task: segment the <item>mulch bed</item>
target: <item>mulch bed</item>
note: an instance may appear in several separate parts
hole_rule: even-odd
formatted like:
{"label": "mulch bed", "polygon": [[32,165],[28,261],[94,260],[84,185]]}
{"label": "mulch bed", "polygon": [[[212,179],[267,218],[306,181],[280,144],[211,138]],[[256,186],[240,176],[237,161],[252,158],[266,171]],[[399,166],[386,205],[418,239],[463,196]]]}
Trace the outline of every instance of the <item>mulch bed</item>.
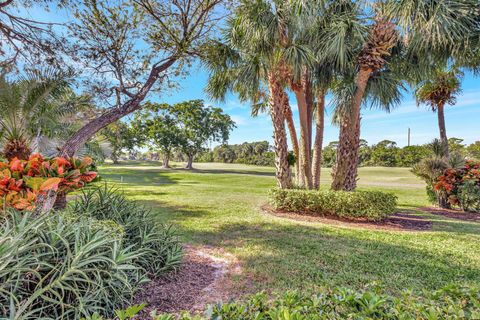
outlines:
{"label": "mulch bed", "polygon": [[301,221],[319,222],[332,225],[340,225],[353,226],[371,229],[405,231],[411,230],[416,231],[430,230],[432,227],[432,222],[413,212],[406,211],[397,213],[388,217],[381,221],[350,220],[337,217],[312,215],[310,214],[302,214],[276,210],[268,205],[261,206],[261,208],[264,213],[280,217]]}
{"label": "mulch bed", "polygon": [[432,207],[422,207],[424,208],[420,208],[420,210],[427,212],[431,214],[443,216],[450,218],[467,221],[480,222],[480,214],[478,213],[466,212],[458,210],[444,209]]}
{"label": "mulch bed", "polygon": [[152,310],[157,310],[157,314],[164,313],[179,313],[183,311],[195,312],[202,311],[206,303],[213,303],[222,300],[226,301],[229,297],[225,285],[226,279],[225,275],[232,270],[232,266],[228,260],[214,257],[207,251],[189,246],[186,246],[184,260],[177,272],[171,273],[164,277],[153,280],[144,286],[140,293],[135,298],[135,303],[145,303],[146,306],[139,316],[140,319],[152,319],[148,316]]}

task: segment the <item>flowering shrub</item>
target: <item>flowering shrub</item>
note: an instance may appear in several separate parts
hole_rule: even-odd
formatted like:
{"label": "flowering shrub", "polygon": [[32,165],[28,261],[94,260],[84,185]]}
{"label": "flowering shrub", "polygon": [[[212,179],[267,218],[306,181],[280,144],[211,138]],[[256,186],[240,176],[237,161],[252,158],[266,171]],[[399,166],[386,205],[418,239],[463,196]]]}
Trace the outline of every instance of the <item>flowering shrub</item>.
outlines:
{"label": "flowering shrub", "polygon": [[480,211],[480,199],[478,195],[480,192],[480,161],[474,161],[470,160],[466,162],[464,167],[459,169],[453,169],[453,168],[445,170],[443,175],[439,176],[436,183],[434,185],[434,189],[439,192],[444,194],[450,205],[458,206],[467,211]]}
{"label": "flowering shrub", "polygon": [[12,207],[18,210],[30,210],[34,209],[37,195],[42,194],[49,190],[53,190],[66,193],[82,187],[93,180],[97,177],[97,173],[93,171],[94,167],[92,159],[88,157],[81,159],[74,158],[68,159],[58,157],[51,159],[44,159],[40,154],[32,154],[28,160],[20,160],[16,158],[12,160],[8,163],[0,162],[0,208]]}

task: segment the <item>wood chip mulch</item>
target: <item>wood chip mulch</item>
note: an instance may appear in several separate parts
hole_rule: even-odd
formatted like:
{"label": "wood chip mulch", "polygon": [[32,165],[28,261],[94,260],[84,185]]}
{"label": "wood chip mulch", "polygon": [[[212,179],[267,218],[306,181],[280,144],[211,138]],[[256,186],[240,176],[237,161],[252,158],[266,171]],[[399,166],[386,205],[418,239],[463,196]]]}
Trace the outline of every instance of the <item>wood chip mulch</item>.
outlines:
{"label": "wood chip mulch", "polygon": [[424,208],[420,208],[420,210],[427,212],[431,214],[443,216],[450,218],[467,221],[480,222],[480,213],[466,212],[458,210],[444,209],[432,207],[422,207]]}
{"label": "wood chip mulch", "polygon": [[220,258],[213,256],[209,250],[204,248],[195,248],[191,246],[185,246],[185,257],[178,271],[161,278],[150,281],[135,298],[135,303],[145,303],[146,307],[141,313],[139,319],[151,319],[149,315],[151,311],[156,310],[157,314],[164,313],[179,313],[183,311],[188,311],[193,313],[203,311],[206,304],[230,300],[230,294],[228,288],[228,279],[227,274],[240,272],[238,264],[228,254],[226,258]]}
{"label": "wood chip mulch", "polygon": [[424,217],[413,212],[406,211],[397,213],[388,217],[381,221],[375,222],[376,221],[354,220],[344,219],[336,217],[294,213],[277,210],[268,205],[261,206],[261,208],[264,213],[280,217],[287,218],[299,221],[304,221],[319,222],[332,225],[337,225],[352,226],[370,229],[404,231],[417,231],[430,230],[432,227],[432,222],[428,220]]}

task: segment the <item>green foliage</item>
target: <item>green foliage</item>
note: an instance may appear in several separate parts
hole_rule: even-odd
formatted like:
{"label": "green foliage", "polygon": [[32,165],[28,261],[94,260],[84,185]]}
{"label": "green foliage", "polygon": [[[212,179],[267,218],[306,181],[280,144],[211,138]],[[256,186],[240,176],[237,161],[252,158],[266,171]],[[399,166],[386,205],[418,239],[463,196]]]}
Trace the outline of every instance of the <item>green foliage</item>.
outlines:
{"label": "green foliage", "polygon": [[477,181],[467,180],[458,188],[458,192],[457,196],[461,207],[462,208],[467,211],[480,212],[480,188]]}
{"label": "green foliage", "polygon": [[105,314],[112,314],[113,310],[129,302],[139,284],[146,280],[145,274],[134,262],[143,253],[124,244],[122,238],[121,227],[112,222],[99,222],[95,219],[75,216],[71,214],[47,214],[41,217],[35,217],[28,213],[11,212],[0,225],[0,317],[11,317],[17,319],[54,319],[63,318],[76,319],[94,312]]}
{"label": "green foliage", "polygon": [[[185,320],[215,320],[219,319],[234,320],[305,320],[309,319],[322,320],[341,320],[345,319],[360,320],[366,319],[373,320],[386,320],[415,319],[430,320],[443,319],[447,320],[462,319],[476,319],[480,317],[480,292],[478,287],[463,287],[451,285],[435,291],[425,291],[419,295],[413,292],[404,292],[399,298],[383,294],[374,289],[358,291],[339,288],[323,291],[313,295],[307,295],[294,291],[289,291],[280,296],[271,299],[263,292],[253,295],[243,302],[232,302],[210,306],[203,316],[186,314],[181,315],[178,319]],[[151,320],[170,320],[177,319],[173,315],[152,313]]]}
{"label": "green foliage", "polygon": [[182,252],[181,247],[171,227],[157,224],[155,218],[150,210],[142,206],[135,202],[127,200],[123,194],[113,187],[109,187],[106,185],[84,189],[71,206],[71,211],[78,215],[89,216],[101,220],[110,220],[122,226],[125,230],[124,241],[135,250],[141,253],[134,262],[150,273],[158,276],[176,267],[180,264],[182,257]]}
{"label": "green foliage", "polygon": [[353,192],[318,190],[280,189],[277,188],[270,191],[270,203],[276,209],[305,214],[322,215],[353,219],[380,220],[395,212],[397,197],[392,194],[376,191],[357,191]]}
{"label": "green foliage", "polygon": [[237,144],[233,145],[223,144],[216,147],[211,151],[204,152],[201,159],[205,161],[210,160],[209,162],[237,163],[267,166],[274,166],[274,153],[271,147],[267,141],[260,141],[258,142],[245,142],[241,144]]}

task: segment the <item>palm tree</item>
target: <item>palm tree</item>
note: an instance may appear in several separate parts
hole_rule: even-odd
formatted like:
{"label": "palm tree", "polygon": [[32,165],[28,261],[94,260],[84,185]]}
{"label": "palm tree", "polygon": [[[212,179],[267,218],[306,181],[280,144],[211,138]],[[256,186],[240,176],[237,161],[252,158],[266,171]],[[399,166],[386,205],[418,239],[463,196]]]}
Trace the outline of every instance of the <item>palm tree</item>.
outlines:
{"label": "palm tree", "polygon": [[430,78],[420,82],[415,91],[417,102],[417,104],[425,104],[431,107],[432,111],[437,113],[440,136],[440,141],[445,145],[446,151],[447,158],[449,154],[448,145],[448,140],[446,132],[444,109],[446,105],[454,105],[456,102],[456,97],[461,91],[461,79],[462,73],[454,68],[447,70],[443,68],[436,70]]}
{"label": "palm tree", "polygon": [[[349,110],[341,115],[340,142],[337,152],[337,162],[334,170],[333,189],[353,190],[356,185],[352,177],[356,175],[358,160],[360,121],[360,109],[367,85],[373,73],[386,67],[391,54],[401,55],[408,60],[427,65],[431,65],[447,59],[454,51],[458,50],[458,46],[474,34],[478,35],[478,2],[458,0],[433,2],[428,0],[399,1],[392,0],[384,2],[378,1],[370,3],[371,7],[363,11],[363,15],[368,16],[374,15],[370,19],[373,23],[368,23],[369,33],[356,59],[355,90],[350,101],[346,106]],[[440,57],[444,60],[435,59]]]}
{"label": "palm tree", "polygon": [[50,70],[42,71],[28,71],[25,76],[15,81],[8,81],[5,76],[0,78],[0,143],[3,147],[2,156],[9,160],[14,158],[27,159],[34,148],[36,152],[43,151],[42,146],[49,145],[49,138],[66,138],[67,128],[72,124],[73,116],[88,101],[84,98],[76,96],[70,88],[71,74]]}

